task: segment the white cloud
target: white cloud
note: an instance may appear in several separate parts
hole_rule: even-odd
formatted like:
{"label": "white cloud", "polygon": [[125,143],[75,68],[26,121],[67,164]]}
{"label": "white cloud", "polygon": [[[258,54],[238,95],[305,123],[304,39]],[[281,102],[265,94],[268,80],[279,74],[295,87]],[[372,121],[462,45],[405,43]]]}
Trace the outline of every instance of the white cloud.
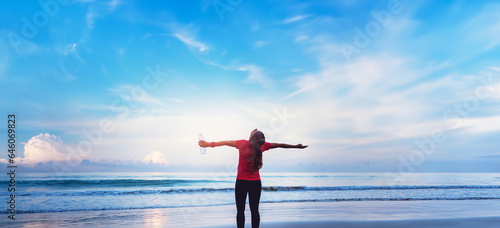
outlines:
{"label": "white cloud", "polygon": [[257,83],[261,85],[265,88],[272,88],[273,86],[273,81],[268,77],[267,77],[262,68],[254,64],[238,65],[232,65],[227,66],[202,58],[198,58],[200,61],[206,64],[217,67],[229,71],[244,71],[248,72],[248,77],[242,82],[247,83]]}
{"label": "white cloud", "polygon": [[296,22],[307,18],[311,16],[312,15],[300,15],[292,17],[291,17],[284,20],[283,21],[284,25],[285,24]]}
{"label": "white cloud", "polygon": [[157,164],[168,165],[169,163],[163,154],[157,151],[154,151],[149,154],[145,156],[145,157],[142,161],[147,164],[151,163],[153,164]]}
{"label": "white cloud", "polygon": [[[325,145],[323,149],[340,148],[349,148],[357,145],[372,144],[394,141],[402,142],[410,139],[406,146],[406,150],[411,150],[413,146],[411,140],[421,137],[429,137],[434,130],[451,130],[449,123],[441,119],[446,108],[453,108],[454,102],[462,102],[467,95],[473,94],[476,87],[481,85],[476,74],[471,76],[455,74],[446,75],[439,78],[423,80],[421,79],[440,70],[440,66],[423,67],[414,59],[388,53],[370,54],[366,53],[350,62],[339,61],[334,52],[324,51],[337,47],[335,43],[324,39],[320,42],[312,43],[308,50],[315,54],[320,66],[320,71],[306,73],[294,79],[297,89],[284,96],[280,101],[294,104],[291,108],[300,118],[289,125],[297,132],[301,132],[308,141]],[[500,130],[490,123],[497,121],[496,117],[466,120],[468,128],[464,132],[478,134]],[[397,156],[401,149],[396,150],[388,143],[385,147],[388,153]],[[344,152],[358,151],[356,149],[349,149]],[[323,137],[316,132],[324,132]],[[354,153],[349,156],[360,156]]]}
{"label": "white cloud", "polygon": [[97,14],[94,13],[89,10],[89,11],[86,15],[86,24],[88,28],[92,30],[93,29],[95,28],[95,18],[97,18]]}
{"label": "white cloud", "polygon": [[251,64],[250,64],[242,66],[237,69],[241,71],[245,71],[249,72],[249,76],[247,78],[244,82],[249,83],[258,83],[262,85],[263,87],[268,88],[272,87],[271,81],[264,73],[262,69],[258,66]]}
{"label": "white cloud", "polygon": [[73,54],[76,53],[76,43],[71,43],[73,44],[68,44],[66,45],[62,48],[57,49],[57,52],[63,55]]}
{"label": "white cloud", "polygon": [[489,69],[499,72],[500,72],[500,67],[496,67],[492,66],[490,67],[489,68]]}
{"label": "white cloud", "polygon": [[174,34],[174,36],[182,42],[186,44],[189,48],[194,48],[198,50],[200,52],[205,52],[209,50],[209,47],[205,44],[199,41],[198,41],[193,37],[186,34],[186,33],[179,32]]}
{"label": "white cloud", "polygon": [[68,71],[63,67],[60,69],[62,69],[64,77],[64,79],[69,81],[74,80],[77,78],[77,77]]}
{"label": "white cloud", "polygon": [[182,99],[173,97],[167,97],[166,99],[172,102],[179,103],[183,103],[186,102]]}
{"label": "white cloud", "polygon": [[116,8],[118,6],[124,3],[120,0],[112,0],[107,3],[109,6],[111,11],[113,12]]}
{"label": "white cloud", "polygon": [[306,35],[297,35],[294,40],[296,42],[304,42],[309,40],[310,36]]}
{"label": "white cloud", "polygon": [[46,133],[35,136],[28,140],[24,147],[24,157],[19,157],[19,163],[25,165],[32,166],[38,163],[44,163],[52,161],[58,161],[60,162],[65,161],[66,157],[63,146],[63,141],[57,136]]}
{"label": "white cloud", "polygon": [[204,63],[212,66],[218,67],[225,70],[235,70],[234,67],[230,66],[226,66],[210,60],[204,58],[200,58],[198,57],[199,60]]}
{"label": "white cloud", "polygon": [[460,27],[461,30],[460,33],[466,35],[462,39],[466,38],[468,44],[472,43],[483,46],[480,51],[487,51],[492,49],[500,45],[500,41],[498,38],[500,35],[500,26],[497,22],[500,18],[498,12],[500,9],[500,4],[489,4],[479,13],[474,17],[469,20],[465,25]]}
{"label": "white cloud", "polygon": [[483,134],[493,132],[500,131],[500,125],[498,124],[492,124],[495,123],[500,123],[500,115],[498,116],[485,117],[477,118],[467,118],[460,120],[459,121],[459,127],[465,129],[463,130],[467,133],[474,134]]}
{"label": "white cloud", "polygon": [[254,47],[259,48],[264,46],[270,43],[267,41],[261,41],[263,40],[255,42]]}
{"label": "white cloud", "polygon": [[151,104],[163,106],[166,106],[166,103],[160,99],[157,98],[151,95],[143,86],[139,85],[121,85],[107,90],[114,92],[119,96],[124,99],[128,101],[140,103],[145,104]]}
{"label": "white cloud", "polygon": [[[229,101],[219,101],[215,103],[207,103],[203,101],[188,106],[180,105],[176,110],[168,109],[164,112],[159,111],[153,115],[147,113],[131,116],[123,120],[113,119],[114,131],[110,134],[106,135],[102,143],[90,154],[88,159],[116,159],[144,161],[145,156],[154,151],[160,151],[170,165],[203,166],[217,165],[224,167],[229,162],[237,162],[237,150],[229,147],[223,147],[215,149],[209,148],[206,155],[201,155],[197,142],[199,133],[203,133],[207,141],[247,139],[254,128],[269,128],[269,120],[273,118],[273,105],[256,102],[251,103],[240,100],[236,103]],[[152,157],[161,158],[153,155],[146,158],[148,163]],[[272,136],[268,135],[268,139],[272,140]],[[279,133],[274,133],[275,138]]]}
{"label": "white cloud", "polygon": [[88,0],[79,0],[78,2],[90,4],[89,9],[87,13],[85,18],[87,27],[91,30],[95,28],[95,21],[98,17],[102,17],[110,14],[114,12],[117,7],[123,4],[123,1],[119,0],[102,1]]}
{"label": "white cloud", "polygon": [[83,60],[80,56],[77,50],[77,44],[75,43],[70,44],[64,45],[64,47],[60,47],[56,49],[56,53],[57,52],[62,55],[66,56],[70,54],[74,56],[74,57],[78,59],[82,62],[83,62]]}

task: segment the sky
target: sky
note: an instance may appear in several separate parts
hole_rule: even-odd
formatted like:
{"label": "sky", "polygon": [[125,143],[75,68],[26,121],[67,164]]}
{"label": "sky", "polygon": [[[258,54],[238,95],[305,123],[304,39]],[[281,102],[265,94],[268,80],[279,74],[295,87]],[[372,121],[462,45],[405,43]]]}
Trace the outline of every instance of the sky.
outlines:
{"label": "sky", "polygon": [[[129,171],[235,172],[239,152],[231,147],[209,148],[203,156],[197,144],[200,132],[209,141],[248,139],[250,132],[256,127],[265,133],[267,141],[309,145],[308,149],[276,149],[264,153],[264,172],[385,172],[397,175],[415,172],[500,172],[500,144],[500,3],[496,1],[412,1],[407,0],[373,1],[257,1],[235,0],[168,1],[98,0],[59,1],[53,0],[31,1],[4,1],[0,10],[0,103],[2,119],[0,148],[7,148],[7,115],[16,114],[16,163],[26,172]],[[7,152],[1,152],[0,161],[6,166],[9,160]]]}

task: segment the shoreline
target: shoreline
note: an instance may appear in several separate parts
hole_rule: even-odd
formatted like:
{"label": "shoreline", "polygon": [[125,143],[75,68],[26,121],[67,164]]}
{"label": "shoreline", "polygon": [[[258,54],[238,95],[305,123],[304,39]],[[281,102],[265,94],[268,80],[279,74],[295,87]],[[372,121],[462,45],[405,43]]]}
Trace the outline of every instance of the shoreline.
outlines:
{"label": "shoreline", "polygon": [[[348,221],[336,220],[314,221],[300,221],[292,222],[288,221],[270,222],[261,223],[261,227],[285,228],[301,228],[305,227],[326,228],[336,227],[337,228],[350,228],[354,227],[359,228],[395,228],[399,227],[412,228],[419,228],[423,227],[430,228],[451,227],[456,228],[468,228],[472,227],[491,228],[499,227],[500,223],[500,216],[496,217],[483,217],[467,218],[445,219],[425,219],[403,220],[383,220],[361,221]],[[233,227],[236,225],[227,225],[208,227],[211,228],[217,228],[215,227],[226,228]],[[245,227],[251,227],[248,222]]]}
{"label": "shoreline", "polygon": [[[262,227],[302,227],[306,226],[315,227],[400,227],[404,226],[413,227],[469,227],[473,226],[488,227],[500,227],[500,200],[485,200],[475,201],[470,201],[395,201],[315,202],[283,203],[261,203],[260,208]],[[161,226],[184,227],[235,227],[236,205],[171,208],[139,209],[96,211],[82,211],[17,214],[15,221],[6,221],[2,225],[22,227],[43,226],[49,224],[55,227],[84,227],[88,226],[107,227],[154,227]],[[248,204],[246,210],[247,226],[250,227],[250,214]]]}

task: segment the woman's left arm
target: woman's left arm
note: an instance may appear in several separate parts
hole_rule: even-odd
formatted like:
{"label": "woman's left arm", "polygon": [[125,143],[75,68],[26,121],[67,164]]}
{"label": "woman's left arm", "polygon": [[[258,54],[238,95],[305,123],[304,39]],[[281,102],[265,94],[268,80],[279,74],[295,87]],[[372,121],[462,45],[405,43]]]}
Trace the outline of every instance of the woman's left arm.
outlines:
{"label": "woman's left arm", "polygon": [[292,148],[303,149],[309,147],[306,145],[298,144],[294,145],[281,143],[270,143],[271,145],[270,144],[270,149],[279,148]]}

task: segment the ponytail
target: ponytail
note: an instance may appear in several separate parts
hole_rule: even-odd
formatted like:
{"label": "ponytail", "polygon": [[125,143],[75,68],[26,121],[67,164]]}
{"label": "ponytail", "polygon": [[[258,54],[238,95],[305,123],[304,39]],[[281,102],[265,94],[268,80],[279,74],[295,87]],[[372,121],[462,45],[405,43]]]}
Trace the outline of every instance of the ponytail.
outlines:
{"label": "ponytail", "polygon": [[255,173],[262,168],[263,165],[262,152],[260,149],[261,148],[257,149],[254,148],[255,158],[254,156],[253,167],[254,173]]}
{"label": "ponytail", "polygon": [[263,161],[261,148],[264,143],[265,143],[265,139],[264,134],[260,131],[256,131],[250,138],[250,143],[253,149],[253,155],[252,153],[253,163],[253,169],[254,173],[261,169],[263,165]]}

